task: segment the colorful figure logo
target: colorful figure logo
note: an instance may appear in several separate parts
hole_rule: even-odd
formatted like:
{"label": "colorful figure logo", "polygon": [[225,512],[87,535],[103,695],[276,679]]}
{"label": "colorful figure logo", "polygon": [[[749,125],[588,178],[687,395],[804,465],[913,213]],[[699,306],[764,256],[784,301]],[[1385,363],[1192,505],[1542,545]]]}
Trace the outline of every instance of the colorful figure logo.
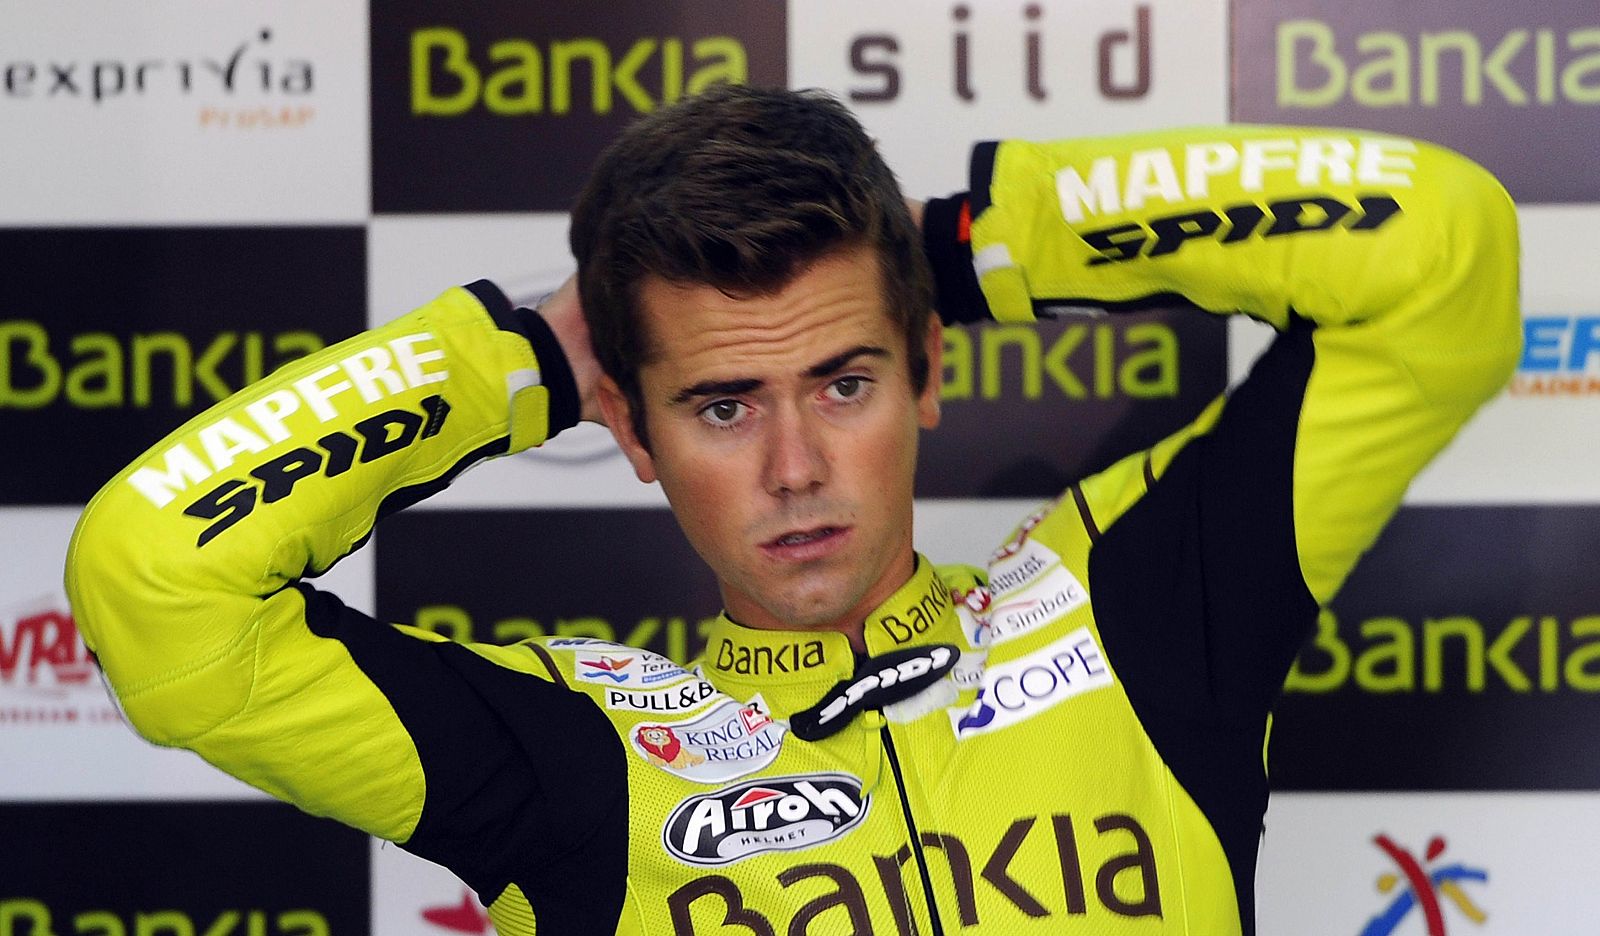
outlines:
{"label": "colorful figure logo", "polygon": [[602,656],[597,660],[579,660],[578,676],[583,680],[598,681],[605,678],[617,683],[626,683],[632,673],[624,672],[633,661],[634,657],[615,658]]}
{"label": "colorful figure logo", "polygon": [[[1379,833],[1373,841],[1397,864],[1400,874],[1390,872],[1381,874],[1376,884],[1380,893],[1388,894],[1401,884],[1405,885],[1383,911],[1372,918],[1361,932],[1361,936],[1390,936],[1414,908],[1420,907],[1426,926],[1427,936],[1447,936],[1439,897],[1443,896],[1474,923],[1484,923],[1486,915],[1461,888],[1460,881],[1487,882],[1488,872],[1457,863],[1428,868],[1387,836]],[[1423,862],[1431,863],[1443,853],[1447,846],[1443,837],[1437,836],[1429,841]]]}

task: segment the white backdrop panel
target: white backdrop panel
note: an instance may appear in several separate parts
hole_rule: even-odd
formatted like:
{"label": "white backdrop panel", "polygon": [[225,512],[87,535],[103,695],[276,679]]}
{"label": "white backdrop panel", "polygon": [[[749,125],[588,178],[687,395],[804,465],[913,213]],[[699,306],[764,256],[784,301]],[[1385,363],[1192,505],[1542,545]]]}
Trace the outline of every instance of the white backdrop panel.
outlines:
{"label": "white backdrop panel", "polygon": [[[1447,933],[1483,936],[1564,936],[1595,932],[1600,913],[1600,893],[1593,886],[1595,840],[1600,837],[1600,801],[1590,794],[1529,793],[1509,794],[1277,794],[1267,813],[1267,832],[1258,870],[1260,936],[1424,936],[1427,932],[1418,908],[1403,915],[1395,928],[1363,929],[1406,889],[1403,877],[1387,893],[1379,890],[1380,875],[1401,874],[1400,866],[1373,842],[1376,835],[1385,834],[1429,875],[1452,865],[1486,873],[1487,880],[1456,879],[1460,892],[1486,917],[1481,924],[1472,920],[1461,904],[1446,895],[1439,898]],[[1429,862],[1424,853],[1433,837],[1441,838],[1444,848]]]}
{"label": "white backdrop panel", "polygon": [[[967,188],[965,156],[971,141],[1009,137],[1044,139],[1099,135],[1176,125],[1227,121],[1227,44],[1225,6],[1221,0],[1137,2],[1132,0],[1032,3],[1021,0],[866,2],[858,0],[808,0],[790,4],[789,58],[791,87],[821,87],[840,96],[879,140],[881,149],[909,195],[930,196]],[[1142,42],[1139,26],[1141,9],[1148,12]],[[964,67],[957,61],[964,46]]]}
{"label": "white backdrop panel", "polygon": [[362,222],[368,213],[368,101],[366,4],[360,0],[154,0],[133,4],[109,0],[83,0],[68,4],[15,2],[5,4],[0,39],[0,179],[5,179],[0,224],[45,224]]}

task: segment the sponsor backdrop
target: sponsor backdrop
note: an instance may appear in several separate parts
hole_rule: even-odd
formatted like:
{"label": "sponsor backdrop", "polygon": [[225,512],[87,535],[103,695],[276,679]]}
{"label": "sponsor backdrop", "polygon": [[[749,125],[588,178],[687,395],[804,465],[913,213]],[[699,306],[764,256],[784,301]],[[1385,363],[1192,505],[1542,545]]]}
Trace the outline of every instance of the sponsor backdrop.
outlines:
{"label": "sponsor backdrop", "polygon": [[[1087,135],[1234,120],[1410,132],[1466,152],[1498,173],[1522,205],[1526,350],[1514,382],[1424,475],[1299,659],[1276,718],[1270,761],[1275,787],[1260,878],[1263,934],[1590,933],[1600,828],[1600,592],[1591,570],[1600,548],[1600,288],[1600,14],[1590,0],[1537,0],[1511,5],[1293,0],[770,0],[476,3],[467,11],[414,2],[90,0],[0,8],[0,439],[0,936],[109,930],[279,934],[482,934],[489,926],[473,894],[436,866],[277,806],[191,757],[133,739],[100,686],[61,593],[62,555],[78,510],[102,481],[162,434],[252,378],[408,309],[453,284],[487,275],[529,303],[569,273],[565,213],[600,147],[632,117],[721,81],[827,88],[858,112],[913,195],[962,188],[967,147],[978,138]],[[468,473],[455,488],[395,518],[322,582],[360,608],[456,638],[506,642],[541,633],[624,640],[682,660],[698,650],[719,598],[654,489],[636,483],[604,431],[591,429]],[[1261,327],[1172,309],[1131,316],[1069,319],[1041,328],[987,327],[949,335],[942,383],[946,427],[924,438],[918,546],[940,561],[978,562],[1040,497],[1177,427],[1247,367],[1264,340]]]}

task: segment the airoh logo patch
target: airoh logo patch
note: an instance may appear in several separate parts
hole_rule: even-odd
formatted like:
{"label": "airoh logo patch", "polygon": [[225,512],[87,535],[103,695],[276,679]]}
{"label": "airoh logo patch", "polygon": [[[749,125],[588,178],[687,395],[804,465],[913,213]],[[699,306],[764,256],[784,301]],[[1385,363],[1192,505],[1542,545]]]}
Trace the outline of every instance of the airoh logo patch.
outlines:
{"label": "airoh logo patch", "polygon": [[863,798],[861,780],[839,772],[752,780],[714,792],[688,797],[674,809],[663,828],[663,843],[669,853],[685,863],[701,866],[726,865],[763,852],[810,848],[843,835],[862,821],[870,804],[870,797]]}

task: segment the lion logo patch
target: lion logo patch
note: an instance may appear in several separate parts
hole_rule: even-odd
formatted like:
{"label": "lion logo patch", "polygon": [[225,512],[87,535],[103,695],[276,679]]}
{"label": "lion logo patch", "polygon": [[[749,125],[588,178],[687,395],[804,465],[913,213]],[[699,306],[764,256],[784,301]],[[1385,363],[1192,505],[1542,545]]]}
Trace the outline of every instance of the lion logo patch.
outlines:
{"label": "lion logo patch", "polygon": [[649,764],[683,779],[701,783],[722,783],[765,769],[778,758],[789,725],[786,721],[773,718],[758,695],[745,704],[729,698],[696,718],[668,723],[647,722],[636,725],[626,736],[634,750]]}
{"label": "lion logo patch", "polygon": [[646,725],[638,728],[635,737],[636,743],[643,752],[649,762],[659,767],[681,769],[705,763],[705,759],[684,748],[676,734],[669,727],[658,725]]}

